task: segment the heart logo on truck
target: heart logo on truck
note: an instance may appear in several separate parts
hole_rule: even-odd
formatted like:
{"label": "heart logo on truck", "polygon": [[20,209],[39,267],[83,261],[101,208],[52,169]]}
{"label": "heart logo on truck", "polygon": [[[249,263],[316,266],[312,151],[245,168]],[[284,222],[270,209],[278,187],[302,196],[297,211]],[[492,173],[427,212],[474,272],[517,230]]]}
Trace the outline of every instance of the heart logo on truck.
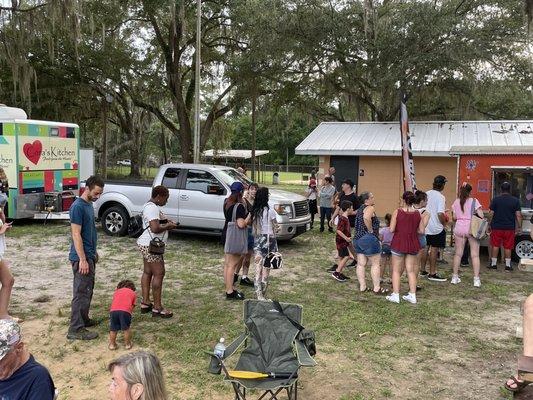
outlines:
{"label": "heart logo on truck", "polygon": [[42,152],[42,145],[41,141],[37,140],[36,140],[32,143],[28,143],[24,144],[23,149],[24,154],[27,158],[30,161],[34,164],[37,165],[40,159]]}

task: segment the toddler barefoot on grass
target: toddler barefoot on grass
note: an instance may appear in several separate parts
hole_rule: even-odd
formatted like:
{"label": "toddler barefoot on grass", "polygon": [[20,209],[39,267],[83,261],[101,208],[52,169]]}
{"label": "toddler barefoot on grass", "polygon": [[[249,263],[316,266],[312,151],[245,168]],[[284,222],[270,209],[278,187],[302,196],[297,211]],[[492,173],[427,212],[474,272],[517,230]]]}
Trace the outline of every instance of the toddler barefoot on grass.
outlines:
{"label": "toddler barefoot on grass", "polygon": [[108,348],[115,351],[118,347],[116,341],[118,331],[124,331],[124,336],[125,348],[129,350],[132,348],[132,344],[131,340],[132,334],[130,326],[131,324],[132,314],[136,301],[135,285],[129,279],[120,281],[114,294],[110,310],[110,323],[109,344]]}

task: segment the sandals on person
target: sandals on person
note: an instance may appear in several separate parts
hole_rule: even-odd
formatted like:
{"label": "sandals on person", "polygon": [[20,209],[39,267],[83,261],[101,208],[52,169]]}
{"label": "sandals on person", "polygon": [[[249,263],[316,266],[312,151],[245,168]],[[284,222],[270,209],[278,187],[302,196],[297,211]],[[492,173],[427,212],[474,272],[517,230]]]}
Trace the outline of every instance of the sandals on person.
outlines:
{"label": "sandals on person", "polygon": [[151,313],[149,312],[151,312],[153,308],[153,304],[151,303],[146,304],[148,303],[141,302],[140,307],[141,314]]}
{"label": "sandals on person", "polygon": [[372,291],[375,295],[382,296],[388,295],[390,291],[388,289],[381,287],[376,291],[372,290]]}
{"label": "sandals on person", "polygon": [[118,347],[115,343],[115,345],[109,344],[108,347],[108,349],[113,351],[118,349]]}
{"label": "sandals on person", "polygon": [[158,317],[163,318],[165,319],[170,318],[173,316],[173,312],[170,311],[165,309],[158,310],[158,309],[153,308],[152,311],[152,317]]}
{"label": "sandals on person", "polygon": [[132,345],[130,342],[129,344],[125,344],[125,349],[128,350],[132,349]]}
{"label": "sandals on person", "polygon": [[518,376],[511,376],[509,379],[513,381],[516,386],[515,388],[510,387],[506,381],[505,383],[505,388],[510,391],[515,393],[520,391],[529,385],[533,383],[533,357],[527,356],[520,356],[518,360]]}

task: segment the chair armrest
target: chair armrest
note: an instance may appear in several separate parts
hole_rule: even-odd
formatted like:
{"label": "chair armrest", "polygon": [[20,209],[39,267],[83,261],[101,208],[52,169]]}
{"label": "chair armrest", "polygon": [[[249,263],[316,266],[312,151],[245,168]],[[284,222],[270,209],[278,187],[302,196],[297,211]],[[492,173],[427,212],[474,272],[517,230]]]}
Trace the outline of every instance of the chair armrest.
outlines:
{"label": "chair armrest", "polygon": [[310,355],[307,349],[303,343],[298,340],[295,340],[296,356],[297,354],[298,361],[301,366],[308,367],[312,367],[316,366],[316,362]]}
{"label": "chair armrest", "polygon": [[228,346],[227,347],[224,353],[224,355],[223,359],[226,359],[230,357],[242,346],[246,339],[247,339],[248,335],[246,332],[244,332]]}

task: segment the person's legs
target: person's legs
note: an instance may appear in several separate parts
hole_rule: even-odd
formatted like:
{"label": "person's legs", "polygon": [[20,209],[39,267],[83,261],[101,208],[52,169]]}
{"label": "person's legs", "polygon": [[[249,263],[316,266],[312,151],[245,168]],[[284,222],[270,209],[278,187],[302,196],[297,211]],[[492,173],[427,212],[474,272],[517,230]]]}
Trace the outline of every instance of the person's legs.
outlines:
{"label": "person's legs", "polygon": [[501,239],[499,235],[499,231],[495,230],[493,230],[490,235],[491,257],[491,262],[490,266],[494,269],[496,268],[498,259],[498,254],[502,243]]}
{"label": "person's legs", "polygon": [[437,271],[437,261],[439,249],[435,247],[432,246],[429,251],[429,259],[430,269],[429,274],[431,275],[435,275]]}
{"label": "person's legs", "polygon": [[147,305],[151,304],[150,295],[150,289],[153,275],[151,268],[151,264],[143,256],[143,273],[141,278],[141,282],[142,302]]}
{"label": "person's legs", "polygon": [[128,329],[124,331],[124,340],[126,348],[127,349],[131,349],[132,345],[132,341],[131,340],[132,336],[132,332],[131,328],[128,328]]}
{"label": "person's legs", "polygon": [[[523,350],[522,355],[525,357],[533,357],[533,294],[528,296],[528,297],[524,303],[523,312]],[[512,389],[516,389],[518,385],[515,381],[522,382],[515,374],[514,379],[510,379],[506,382],[506,386]]]}
{"label": "person's legs", "polygon": [[420,250],[419,257],[420,259],[419,272],[421,272],[427,275],[426,266],[428,259],[428,254],[429,248],[430,247],[426,246]]}
{"label": "person's legs", "polygon": [[461,264],[461,259],[463,255],[465,244],[467,240],[467,238],[463,236],[455,235],[454,234],[455,252],[453,260],[453,277],[458,277],[460,262]]}
{"label": "person's legs", "polygon": [[91,291],[94,286],[94,263],[89,261],[89,274],[83,275],[78,272],[79,268],[79,263],[75,261],[72,266],[74,276],[73,283],[73,297],[71,305],[71,318],[69,332],[73,333],[85,327],[85,323],[88,317],[90,302],[92,295]]}
{"label": "person's legs", "polygon": [[224,279],[226,294],[232,293],[234,289],[234,273],[236,266],[240,260],[240,255],[229,254],[225,254],[224,275]]}
{"label": "person's legs", "polygon": [[328,230],[329,232],[333,232],[333,228],[330,225],[331,218],[332,214],[332,208],[327,208],[326,211],[326,216],[328,224]]}
{"label": "person's legs", "polygon": [[257,300],[265,300],[264,295],[263,297],[262,282],[263,277],[262,275],[265,268],[263,266],[263,257],[261,253],[257,252],[254,259],[255,269],[254,284],[254,288],[256,295]]}
{"label": "person's legs", "polygon": [[462,266],[466,266],[469,264],[470,254],[471,253],[470,248],[469,241],[466,241],[462,257],[460,261],[460,265]]}
{"label": "person's legs", "polygon": [[116,341],[117,335],[117,331],[110,331],[109,334],[109,342],[108,347],[110,350],[114,350],[117,349],[117,345]]}
{"label": "person's legs", "polygon": [[373,284],[373,288],[374,292],[377,292],[381,290],[380,273],[380,254],[376,254],[369,257],[371,264],[371,276]]}
{"label": "person's legs", "polygon": [[324,207],[320,207],[320,231],[323,232],[324,230],[324,225],[326,213],[326,211]]}
{"label": "person's legs", "polygon": [[470,236],[468,239],[469,246],[470,250],[470,256],[472,263],[473,269],[473,273],[475,278],[479,278],[480,270],[480,258],[479,254],[480,250],[480,241]]}
{"label": "person's legs", "polygon": [[0,290],[0,319],[9,318],[8,310],[12,289],[14,285],[14,278],[9,269],[7,264],[4,260],[0,260],[0,282],[2,286]]}
{"label": "person's legs", "polygon": [[165,274],[165,268],[164,261],[159,261],[161,262],[156,262],[152,263],[151,269],[153,274],[151,285],[152,292],[154,303],[154,309],[159,311],[163,310],[162,301],[162,285]]}
{"label": "person's legs", "polygon": [[409,294],[416,295],[417,277],[417,255],[405,255],[405,262],[407,273],[408,280],[409,284]]}
{"label": "person's legs", "polygon": [[393,291],[392,289],[393,294],[399,294],[400,290],[401,270],[402,272],[403,266],[404,257],[393,254],[392,257],[392,283]]}
{"label": "person's legs", "polygon": [[365,291],[367,287],[366,285],[365,274],[365,267],[367,262],[367,258],[364,254],[358,253],[357,256],[357,264],[356,271],[357,277],[360,287],[360,291]]}

